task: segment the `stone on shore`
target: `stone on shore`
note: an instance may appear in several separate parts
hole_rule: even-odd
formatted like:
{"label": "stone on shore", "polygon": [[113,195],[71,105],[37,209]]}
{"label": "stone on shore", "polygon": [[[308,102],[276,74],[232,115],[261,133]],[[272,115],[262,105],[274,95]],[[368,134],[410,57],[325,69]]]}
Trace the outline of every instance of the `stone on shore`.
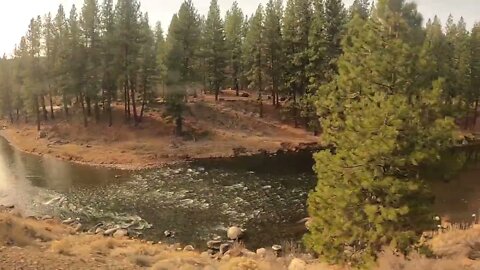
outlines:
{"label": "stone on shore", "polygon": [[231,226],[227,231],[227,237],[231,240],[237,240],[243,237],[244,231],[240,228],[236,226]]}

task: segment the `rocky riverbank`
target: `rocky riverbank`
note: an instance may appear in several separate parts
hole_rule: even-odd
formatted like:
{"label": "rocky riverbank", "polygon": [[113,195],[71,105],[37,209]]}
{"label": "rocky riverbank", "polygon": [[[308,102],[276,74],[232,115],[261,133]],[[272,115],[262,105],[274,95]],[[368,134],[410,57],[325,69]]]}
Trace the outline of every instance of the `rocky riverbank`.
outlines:
{"label": "rocky riverbank", "polygon": [[22,217],[13,206],[4,207],[0,208],[0,269],[139,269],[203,269],[207,270],[250,269],[303,270],[312,269],[340,269],[321,264],[310,256],[304,254],[280,252],[276,247],[265,249],[260,249],[255,252],[247,251],[238,239],[241,235],[241,228],[232,228],[226,235],[231,238],[238,237],[233,240],[212,242],[208,251],[201,252],[191,245],[183,246],[176,244],[169,245],[151,242],[130,237],[127,230],[117,229],[96,234],[89,232],[80,232],[78,220],[66,220],[62,222],[51,217]]}

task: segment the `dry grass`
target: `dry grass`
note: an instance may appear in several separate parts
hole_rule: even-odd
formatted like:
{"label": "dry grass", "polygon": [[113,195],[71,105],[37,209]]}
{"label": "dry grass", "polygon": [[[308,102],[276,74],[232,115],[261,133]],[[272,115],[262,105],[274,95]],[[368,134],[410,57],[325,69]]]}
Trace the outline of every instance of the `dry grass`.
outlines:
{"label": "dry grass", "polygon": [[47,221],[42,222],[30,219],[26,219],[6,213],[0,213],[0,244],[7,245],[21,246],[36,245],[40,242],[50,241],[59,238],[59,234],[67,233],[72,230],[65,227],[56,225],[54,226]]}

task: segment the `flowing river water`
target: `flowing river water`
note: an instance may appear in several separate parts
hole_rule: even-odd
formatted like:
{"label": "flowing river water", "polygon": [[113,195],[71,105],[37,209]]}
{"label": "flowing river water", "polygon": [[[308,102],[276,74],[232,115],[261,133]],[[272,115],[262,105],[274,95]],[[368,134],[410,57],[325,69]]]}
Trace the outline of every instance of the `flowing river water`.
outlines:
{"label": "flowing river water", "polygon": [[[168,241],[203,246],[207,240],[224,235],[227,228],[233,224],[247,229],[246,245],[252,248],[282,243],[286,241],[299,241],[304,231],[303,225],[296,222],[306,216],[305,203],[308,193],[315,185],[316,181],[311,169],[313,164],[310,152],[303,152],[268,156],[263,155],[223,160],[208,160],[157,169],[138,171],[125,171],[74,164],[47,157],[41,157],[23,153],[15,149],[4,139],[0,137],[0,204],[14,204],[28,215],[50,215],[62,218],[79,218],[83,225],[92,226],[100,221],[118,225],[137,219],[144,238],[154,241]],[[471,168],[452,181],[446,182],[438,181],[432,187],[437,196],[436,211],[457,220],[467,220],[480,209],[480,168]],[[164,230],[175,231],[175,239],[165,239]]]}

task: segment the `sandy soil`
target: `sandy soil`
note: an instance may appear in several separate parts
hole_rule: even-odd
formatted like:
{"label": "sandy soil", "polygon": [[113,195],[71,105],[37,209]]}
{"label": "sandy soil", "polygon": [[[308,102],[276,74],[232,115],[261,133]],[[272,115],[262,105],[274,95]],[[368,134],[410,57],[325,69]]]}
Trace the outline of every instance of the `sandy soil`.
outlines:
{"label": "sandy soil", "polygon": [[164,106],[160,104],[151,106],[147,112],[144,120],[138,128],[124,122],[120,104],[116,105],[113,127],[108,127],[103,121],[97,124],[94,119],[90,119],[89,128],[84,128],[78,112],[69,122],[59,119],[62,113],[58,112],[56,121],[50,120],[41,124],[45,137],[41,139],[33,123],[27,124],[21,122],[11,125],[3,120],[4,129],[1,133],[9,142],[23,151],[40,155],[47,155],[66,160],[93,165],[113,167],[124,169],[139,169],[159,166],[169,163],[201,158],[228,157],[235,155],[249,155],[261,152],[275,152],[279,150],[296,150],[318,142],[319,138],[301,128],[294,128],[282,112],[269,104],[264,105],[265,117],[259,118],[258,105],[250,98],[239,98],[225,92],[220,102],[215,102],[212,96],[206,95],[190,100],[185,115],[185,135],[182,139],[173,136],[174,125],[164,112]]}

